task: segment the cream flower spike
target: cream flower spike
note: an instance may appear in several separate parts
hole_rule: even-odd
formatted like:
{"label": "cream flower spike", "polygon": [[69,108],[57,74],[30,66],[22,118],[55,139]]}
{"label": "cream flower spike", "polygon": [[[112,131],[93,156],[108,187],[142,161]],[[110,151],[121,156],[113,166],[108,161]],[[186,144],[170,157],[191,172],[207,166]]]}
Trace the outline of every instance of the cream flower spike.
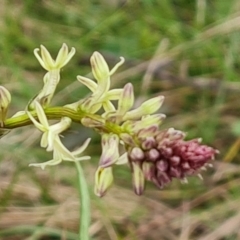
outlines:
{"label": "cream flower spike", "polygon": [[[34,49],[34,54],[38,60],[42,67],[48,71],[59,69],[60,69],[68,63],[75,53],[76,52],[75,48],[71,48],[71,50],[69,53],[68,47],[64,42],[57,56],[56,60],[53,59],[50,54],[48,50],[42,45],[41,44],[40,49],[38,48]],[[41,49],[41,55],[40,57],[39,52]]]}

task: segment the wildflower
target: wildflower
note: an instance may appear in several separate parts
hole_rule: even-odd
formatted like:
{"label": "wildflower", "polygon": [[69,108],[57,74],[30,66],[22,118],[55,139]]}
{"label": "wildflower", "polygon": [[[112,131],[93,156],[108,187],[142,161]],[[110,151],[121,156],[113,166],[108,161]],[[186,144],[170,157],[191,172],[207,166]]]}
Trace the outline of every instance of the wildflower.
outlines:
{"label": "wildflower", "polygon": [[119,137],[115,134],[103,134],[102,139],[102,154],[100,158],[100,163],[98,164],[102,167],[107,167],[113,164],[118,160],[119,156],[119,149],[118,151],[119,145]]}
{"label": "wildflower", "polygon": [[[36,97],[32,100],[31,101],[28,107],[30,109],[34,109],[35,103],[40,101],[41,105],[45,106],[49,105],[54,94],[60,79],[60,72],[61,68],[65,66],[70,60],[76,52],[75,48],[72,48],[70,52],[69,53],[68,46],[64,43],[58,53],[56,60],[53,59],[47,49],[42,45],[38,48],[34,49],[34,53],[37,59],[43,68],[48,71],[45,75],[43,80],[44,84],[43,88]],[[41,56],[39,55],[39,51],[41,48]]]}
{"label": "wildflower", "polygon": [[0,86],[0,126],[3,127],[4,125],[3,123],[6,118],[8,110],[9,105],[11,101],[11,96],[10,92],[5,88],[6,87]]}
{"label": "wildflower", "polygon": [[[59,70],[68,63],[75,53],[77,51],[73,47],[69,53],[68,46],[64,43],[61,48],[57,56],[56,60],[53,60],[53,59],[47,49],[42,45],[41,44],[40,48],[41,49],[37,48],[34,50],[34,54],[43,68],[50,72],[50,71],[55,70]],[[41,50],[41,56],[38,54],[39,50]]]}
{"label": "wildflower", "polygon": [[103,168],[99,166],[95,174],[95,189],[94,191],[97,196],[102,197],[106,192],[111,185],[113,181],[113,178],[112,167]]}
{"label": "wildflower", "polygon": [[71,118],[63,117],[60,122],[50,126],[48,120],[42,107],[37,101],[35,105],[37,115],[39,122],[34,118],[30,112],[26,112],[33,123],[39,130],[43,132],[40,145],[48,151],[53,151],[53,159],[44,163],[36,164],[30,164],[30,166],[39,166],[44,169],[48,165],[54,165],[59,164],[62,160],[71,161],[87,160],[91,158],[89,156],[79,157],[76,156],[79,155],[85,150],[89,143],[91,139],[87,139],[81,147],[75,151],[71,152],[62,144],[59,134],[66,130],[71,124]]}
{"label": "wildflower", "polygon": [[93,92],[91,96],[83,101],[81,101],[81,109],[93,113],[97,112],[103,105],[105,111],[114,111],[115,109],[114,105],[111,102],[111,100],[117,100],[122,91],[121,89],[116,89],[110,90],[110,76],[117,70],[119,66],[123,64],[124,60],[122,56],[120,62],[116,64],[112,70],[110,71],[108,66],[102,55],[98,52],[94,52],[90,60],[93,74],[97,82],[96,83],[92,80],[82,76],[78,76],[77,78],[80,82],[86,86]]}
{"label": "wildflower", "polygon": [[133,87],[131,83],[128,83],[124,86],[123,91],[119,99],[118,104],[117,115],[122,116],[124,116],[128,110],[130,110],[134,103],[134,98]]}
{"label": "wildflower", "polygon": [[127,153],[122,154],[120,157],[119,152],[119,137],[115,134],[104,134],[103,133],[101,142],[102,146],[102,152],[99,163],[99,166],[95,174],[95,194],[100,197],[104,195],[109,187],[110,187],[113,181],[113,177],[112,170],[113,165],[120,165],[128,163],[128,160]]}
{"label": "wildflower", "polygon": [[145,184],[145,181],[143,172],[141,168],[140,162],[132,162],[133,174],[133,183],[134,191],[137,195],[141,195],[143,193]]}

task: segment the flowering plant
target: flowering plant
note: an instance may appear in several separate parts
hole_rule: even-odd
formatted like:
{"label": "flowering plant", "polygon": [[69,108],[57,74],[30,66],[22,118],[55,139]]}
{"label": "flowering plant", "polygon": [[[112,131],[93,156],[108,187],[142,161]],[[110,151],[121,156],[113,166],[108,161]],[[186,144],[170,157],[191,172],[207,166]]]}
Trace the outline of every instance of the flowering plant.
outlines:
{"label": "flowering plant", "polygon": [[[166,116],[158,112],[164,100],[164,96],[158,96],[145,101],[138,107],[134,109],[134,93],[132,84],[128,83],[121,89],[111,89],[111,76],[124,63],[124,58],[110,70],[102,55],[95,51],[90,59],[93,75],[96,81],[82,76],[77,76],[78,81],[89,88],[91,95],[76,102],[59,107],[50,106],[51,102],[60,79],[60,71],[69,61],[75,53],[74,47],[69,51],[67,45],[63,44],[55,61],[44,46],[33,51],[41,66],[47,71],[43,79],[43,88],[28,104],[25,111],[19,112],[7,119],[7,113],[11,100],[11,96],[8,90],[0,85],[0,134],[5,134],[12,129],[32,124],[43,133],[40,144],[46,151],[53,152],[53,159],[42,163],[31,163],[30,166],[40,167],[43,169],[48,166],[52,166],[65,161],[75,162],[79,173],[80,189],[82,201],[81,216],[85,219],[89,217],[84,209],[84,201],[87,205],[86,194],[86,185],[79,161],[90,159],[90,156],[80,156],[90,143],[90,137],[76,150],[71,152],[62,144],[60,134],[71,126],[71,122],[76,122],[94,130],[101,135],[102,152],[95,175],[95,194],[102,197],[113,183],[113,174],[112,169],[115,165],[128,164],[132,172],[133,187],[136,194],[141,196],[145,187],[145,181],[152,181],[160,190],[171,182],[173,178],[179,179],[183,182],[187,182],[187,177],[191,175],[200,175],[200,170],[211,165],[210,161],[213,160],[218,151],[208,146],[201,144],[201,139],[185,140],[186,133],[172,128],[161,130],[159,126]],[[81,239],[87,239],[86,226],[81,226]],[[59,119],[57,123],[50,125],[48,120]],[[112,101],[118,101],[115,106]],[[120,146],[123,150],[120,155]]]}

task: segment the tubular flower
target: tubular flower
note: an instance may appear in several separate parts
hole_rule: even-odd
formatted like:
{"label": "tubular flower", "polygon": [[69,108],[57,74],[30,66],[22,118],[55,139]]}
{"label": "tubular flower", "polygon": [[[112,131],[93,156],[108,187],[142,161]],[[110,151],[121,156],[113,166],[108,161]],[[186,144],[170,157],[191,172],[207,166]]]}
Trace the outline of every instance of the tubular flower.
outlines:
{"label": "tubular flower", "polygon": [[94,52],[90,59],[91,64],[92,68],[92,72],[97,82],[97,83],[92,80],[82,76],[77,77],[78,81],[88,87],[93,93],[89,98],[80,101],[81,105],[81,109],[89,112],[94,113],[98,111],[102,106],[105,111],[114,111],[115,109],[114,105],[111,102],[111,100],[117,100],[122,92],[122,89],[116,89],[110,90],[110,76],[122,65],[124,61],[123,57],[120,58],[120,62],[116,64],[112,70],[110,71],[108,66],[105,60],[102,55],[98,52]]}
{"label": "tubular flower", "polygon": [[119,157],[119,149],[118,151],[119,143],[119,137],[115,134],[103,134],[102,139],[102,154],[100,158],[100,163],[98,164],[102,167],[106,167],[110,166],[116,162],[118,162],[117,161]]}
{"label": "tubular flower", "polygon": [[[50,54],[48,50],[42,45],[41,44],[40,48],[41,49],[37,48],[34,50],[34,54],[43,68],[49,72],[53,70],[59,70],[68,63],[75,53],[77,51],[73,47],[69,53],[68,47],[64,42],[57,56],[56,60],[53,59]],[[39,54],[39,50],[41,50],[41,57]]]}
{"label": "tubular flower", "polygon": [[71,124],[71,119],[66,117],[62,118],[60,122],[50,126],[44,111],[41,105],[36,101],[35,106],[37,115],[39,122],[34,118],[30,112],[26,112],[33,123],[39,130],[43,132],[41,140],[41,147],[46,148],[47,151],[53,151],[53,159],[44,163],[34,164],[30,164],[30,166],[38,166],[44,169],[48,165],[54,165],[59,164],[62,160],[71,161],[87,160],[91,158],[89,156],[77,157],[79,155],[86,149],[91,139],[87,139],[81,147],[75,151],[71,152],[62,144],[59,134],[66,130]]}
{"label": "tubular flower", "polygon": [[104,134],[103,133],[101,142],[102,148],[102,152],[99,163],[99,166],[95,174],[95,194],[100,197],[104,195],[109,187],[110,187],[113,181],[112,166],[116,164],[116,165],[120,165],[128,163],[127,153],[125,153],[120,156],[119,151],[119,145],[120,141],[119,137],[115,134]]}
{"label": "tubular flower", "polygon": [[[36,101],[41,102],[41,104],[45,106],[49,105],[54,94],[60,79],[60,72],[61,68],[65,66],[70,60],[76,52],[75,48],[72,48],[70,52],[69,53],[68,46],[64,43],[58,53],[56,60],[53,59],[47,49],[42,45],[38,48],[34,49],[34,53],[37,59],[41,65],[47,72],[44,77],[43,82],[44,80],[44,85],[42,90],[39,93],[31,102],[29,105],[29,109],[34,109],[34,106]],[[41,51],[41,56],[39,55],[39,51]]]}
{"label": "tubular flower", "polygon": [[111,185],[113,181],[113,178],[112,167],[103,168],[99,166],[95,174],[95,189],[94,191],[96,195],[100,197],[104,196],[104,195],[108,189]]}

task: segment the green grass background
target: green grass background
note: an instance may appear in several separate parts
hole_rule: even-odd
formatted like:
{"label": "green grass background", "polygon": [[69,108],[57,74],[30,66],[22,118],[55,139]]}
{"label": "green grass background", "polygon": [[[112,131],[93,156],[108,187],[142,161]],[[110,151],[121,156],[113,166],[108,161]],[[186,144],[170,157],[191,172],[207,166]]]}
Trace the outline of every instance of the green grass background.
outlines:
{"label": "green grass background", "polygon": [[[76,48],[77,52],[73,59],[61,72],[61,81],[54,100],[54,105],[59,105],[74,102],[88,94],[88,90],[75,80],[77,75],[89,75],[91,70],[89,59],[94,50],[102,53],[110,66],[114,66],[122,55],[127,61],[112,78],[112,87],[121,87],[128,82],[133,82],[137,104],[150,96],[162,95],[166,97],[161,112],[168,115],[161,128],[173,127],[188,132],[188,138],[203,137],[203,142],[221,150],[212,168],[202,174],[205,179],[189,178],[189,184],[184,185],[175,180],[171,185],[160,191],[149,183],[143,197],[134,196],[131,185],[131,174],[128,166],[114,168],[115,183],[104,198],[99,199],[93,195],[94,174],[101,151],[99,144],[99,136],[77,125],[73,125],[64,138],[65,144],[70,148],[76,147],[88,136],[92,136],[93,140],[87,152],[92,155],[92,160],[83,164],[88,179],[92,205],[92,222],[90,233],[94,240],[138,239],[143,240],[185,240],[189,239],[212,240],[231,240],[240,239],[240,157],[239,153],[240,143],[240,81],[240,4],[238,0],[178,0],[129,0],[69,1],[65,0],[49,1],[26,0],[22,1],[0,0],[0,82],[12,93],[12,102],[9,115],[24,109],[27,103],[41,88],[44,71],[33,55],[33,49],[43,44],[55,56],[63,43]],[[64,162],[58,166],[43,170],[28,167],[28,163],[45,161],[52,157],[39,148],[39,133],[32,127],[24,127],[13,131],[1,140],[0,163],[0,239],[32,239],[77,239],[76,234],[78,230],[78,214],[77,179],[74,165]]]}

